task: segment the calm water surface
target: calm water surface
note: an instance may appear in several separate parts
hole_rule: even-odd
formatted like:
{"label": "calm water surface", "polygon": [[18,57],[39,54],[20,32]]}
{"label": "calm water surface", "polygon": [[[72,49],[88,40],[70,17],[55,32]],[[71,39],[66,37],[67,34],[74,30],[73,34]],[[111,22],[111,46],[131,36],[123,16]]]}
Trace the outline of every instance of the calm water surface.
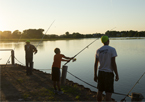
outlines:
{"label": "calm water surface", "polygon": [[[120,93],[127,94],[129,91],[145,71],[145,38],[141,39],[112,38],[110,41],[110,46],[115,47],[118,55],[116,59],[120,80],[114,84],[115,92]],[[38,52],[34,57],[34,68],[39,69],[48,73],[51,73],[51,68],[53,60],[54,52],[54,48],[58,47],[61,49],[61,53],[65,55],[65,56],[72,57],[80,51],[90,43],[96,39],[78,39],[76,40],[68,40],[48,41],[43,41],[38,47]],[[77,56],[77,61],[68,63],[68,71],[80,78],[91,84],[95,86],[97,85],[97,83],[93,81],[94,75],[94,66],[95,56],[96,50],[102,46],[102,44],[99,39]],[[14,49],[15,47],[15,57],[24,64],[25,62],[25,56],[24,47],[25,43],[23,42],[15,43],[17,42],[1,42],[0,45],[0,49]],[[135,87],[132,91],[131,93],[133,92],[142,93],[145,98],[145,74],[140,81]],[[4,51],[0,51],[0,64],[5,64],[10,56],[10,52],[9,51],[5,52]],[[86,87],[90,88],[92,90],[97,91],[97,89],[91,87],[85,84],[72,76],[68,74],[67,75],[68,79],[83,85]],[[112,96],[115,100],[120,101],[124,96],[117,95],[113,94],[113,96]],[[30,42],[36,46],[37,46],[38,42]],[[125,99],[130,101],[130,97]],[[20,62],[14,61],[18,64]],[[63,66],[64,62],[62,62]]]}

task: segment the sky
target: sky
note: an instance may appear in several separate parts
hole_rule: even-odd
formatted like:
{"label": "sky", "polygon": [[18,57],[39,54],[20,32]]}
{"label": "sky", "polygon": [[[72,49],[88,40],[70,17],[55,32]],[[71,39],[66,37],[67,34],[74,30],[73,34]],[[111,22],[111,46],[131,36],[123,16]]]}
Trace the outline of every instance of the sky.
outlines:
{"label": "sky", "polygon": [[[0,0],[0,31],[12,31],[18,30],[22,32],[27,29],[37,29],[41,28],[45,30],[44,33],[47,34],[56,34],[58,35],[65,34],[65,32],[69,32],[71,34],[75,32],[78,32],[82,34],[104,33],[108,30],[123,31],[135,30],[136,31],[145,31],[145,0]],[[50,28],[46,33],[46,31],[50,26]],[[52,24],[53,20],[55,22]]]}

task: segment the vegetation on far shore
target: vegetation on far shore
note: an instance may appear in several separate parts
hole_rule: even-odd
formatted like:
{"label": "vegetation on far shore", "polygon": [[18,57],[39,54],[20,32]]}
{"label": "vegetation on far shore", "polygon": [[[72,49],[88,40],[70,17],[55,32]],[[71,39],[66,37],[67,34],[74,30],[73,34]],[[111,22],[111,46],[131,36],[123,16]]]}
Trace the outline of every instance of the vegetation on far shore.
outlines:
{"label": "vegetation on far shore", "polygon": [[[36,41],[40,41],[41,39],[42,38],[38,39],[33,38],[35,39],[26,39],[28,38],[22,39],[17,39],[19,38],[15,39],[0,39],[1,42],[4,42],[2,41],[7,42],[19,42],[17,41],[22,42],[23,42],[27,40],[34,41],[35,42]],[[49,39],[43,39],[43,41],[49,41],[62,40],[72,40],[77,38],[51,38]]]}
{"label": "vegetation on far shore", "polygon": [[[65,32],[65,34],[58,35],[54,34],[44,34],[44,29],[28,29],[21,32],[18,30],[13,31],[15,32],[7,31],[0,31],[0,40],[3,41],[13,41],[17,40],[21,38],[21,41],[24,41],[28,39],[30,40],[37,41],[41,39],[41,38],[45,38],[42,40],[64,40],[64,39],[68,40],[72,39],[87,38],[95,38],[100,37],[105,34],[98,33],[88,34],[81,34],[77,32],[75,32],[71,34],[69,32]],[[145,37],[145,31],[135,31],[131,30],[129,31],[107,31],[106,30],[105,35],[108,35],[110,37]]]}

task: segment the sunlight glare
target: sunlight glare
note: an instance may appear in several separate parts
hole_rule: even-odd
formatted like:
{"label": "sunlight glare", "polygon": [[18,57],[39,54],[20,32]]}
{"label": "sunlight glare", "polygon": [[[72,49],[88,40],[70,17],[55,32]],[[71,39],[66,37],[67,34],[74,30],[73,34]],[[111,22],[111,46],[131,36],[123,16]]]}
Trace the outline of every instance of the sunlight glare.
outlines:
{"label": "sunlight glare", "polygon": [[0,31],[4,31],[5,29],[5,25],[0,17]]}

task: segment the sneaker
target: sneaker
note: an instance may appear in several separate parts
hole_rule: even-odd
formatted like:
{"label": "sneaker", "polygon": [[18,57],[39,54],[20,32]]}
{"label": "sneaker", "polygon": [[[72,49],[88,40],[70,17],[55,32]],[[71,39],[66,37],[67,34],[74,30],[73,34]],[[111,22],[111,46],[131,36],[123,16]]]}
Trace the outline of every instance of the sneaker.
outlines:
{"label": "sneaker", "polygon": [[56,94],[59,92],[56,90],[52,91]]}
{"label": "sneaker", "polygon": [[63,91],[58,91],[57,95],[58,94],[59,95],[63,94]]}

